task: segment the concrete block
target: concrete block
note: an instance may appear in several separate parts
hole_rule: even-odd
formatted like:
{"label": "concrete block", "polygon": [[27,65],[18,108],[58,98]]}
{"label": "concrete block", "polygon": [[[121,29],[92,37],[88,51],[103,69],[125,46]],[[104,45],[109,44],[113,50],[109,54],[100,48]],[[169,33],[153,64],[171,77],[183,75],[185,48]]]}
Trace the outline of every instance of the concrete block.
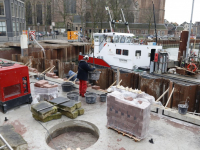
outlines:
{"label": "concrete block", "polygon": [[78,110],[76,110],[72,112],[71,112],[60,110],[61,114],[67,116],[69,118],[74,119],[78,117]]}
{"label": "concrete block", "polygon": [[[19,133],[15,132],[15,130],[13,126],[11,125],[3,125],[5,126],[0,126],[0,132],[1,134],[13,149],[18,150],[24,150],[28,149],[28,145],[27,143]],[[0,141],[0,145],[5,145],[1,140]]]}
{"label": "concrete block", "polygon": [[42,122],[46,122],[57,119],[60,119],[62,115],[60,112],[58,112],[56,113],[51,115],[44,119],[42,119],[33,114],[32,114],[34,119]]}
{"label": "concrete block", "polygon": [[200,116],[195,116],[194,119],[195,117],[194,124],[199,125],[200,125]]}
{"label": "concrete block", "polygon": [[157,112],[157,106],[153,105],[151,105],[151,112]]}

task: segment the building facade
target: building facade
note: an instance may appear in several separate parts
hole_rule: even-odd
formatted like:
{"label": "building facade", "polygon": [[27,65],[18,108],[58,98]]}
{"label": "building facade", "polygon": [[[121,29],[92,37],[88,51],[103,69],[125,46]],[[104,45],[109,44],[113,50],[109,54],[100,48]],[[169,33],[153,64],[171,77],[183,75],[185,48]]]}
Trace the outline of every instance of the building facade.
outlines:
{"label": "building facade", "polygon": [[22,31],[23,30],[24,30],[26,25],[25,16],[25,6],[23,1],[19,0],[0,0],[0,37],[1,39],[17,37],[17,36],[21,35]]}
{"label": "building facade", "polygon": [[[129,23],[131,32],[137,34],[154,34],[154,29],[153,8],[152,1],[148,0],[130,0],[118,1],[117,10],[114,10],[115,8],[114,4],[115,0],[25,0],[26,6],[26,15],[27,27],[29,27],[36,30],[45,31],[52,29],[53,30],[61,30],[66,29],[82,31],[83,29],[86,33],[103,31],[101,30],[110,31],[109,24],[109,17],[105,9],[105,6],[109,6],[114,17],[114,19],[120,18],[120,9],[123,8],[126,19]],[[156,21],[160,34],[167,34],[167,29],[164,25],[165,3],[166,0],[154,0],[155,9]],[[115,31],[118,32],[125,32],[127,27],[119,25]],[[53,28],[51,25],[52,22],[55,22],[55,26]],[[39,26],[36,25],[40,22]]]}
{"label": "building facade", "polygon": [[200,36],[200,22],[195,22],[194,26],[193,27],[193,35],[195,35],[199,40]]}

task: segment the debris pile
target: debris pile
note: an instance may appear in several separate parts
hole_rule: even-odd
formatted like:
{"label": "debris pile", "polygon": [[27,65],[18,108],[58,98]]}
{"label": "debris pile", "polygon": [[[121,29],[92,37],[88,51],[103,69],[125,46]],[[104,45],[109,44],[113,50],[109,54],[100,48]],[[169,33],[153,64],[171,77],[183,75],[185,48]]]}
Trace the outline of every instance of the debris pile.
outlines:
{"label": "debris pile", "polygon": [[34,68],[28,67],[29,72],[38,73],[38,70]]}
{"label": "debris pile", "polygon": [[46,73],[46,76],[49,77],[57,79],[60,77],[56,76],[56,74],[54,73]]}
{"label": "debris pile", "polygon": [[[46,122],[56,119],[60,119],[62,115],[61,113],[57,111],[57,107],[45,101],[41,101],[40,103],[35,104],[31,106],[31,109],[32,115],[34,119],[42,122]],[[48,109],[45,109],[46,108]]]}
{"label": "debris pile", "polygon": [[142,139],[146,137],[149,129],[150,117],[150,108],[152,103],[155,102],[155,98],[139,90],[134,90],[120,86],[121,87],[112,87],[112,93],[108,94],[107,101],[107,126],[123,132],[134,136],[140,139]]}
{"label": "debris pile", "polygon": [[41,80],[37,82],[34,85],[34,89],[35,93],[38,97],[38,101],[49,101],[57,97],[58,97],[58,85],[54,84],[47,83],[49,82],[45,80]]}
{"label": "debris pile", "polygon": [[78,117],[79,116],[84,114],[84,110],[85,109],[81,108],[81,103],[80,101],[76,102],[76,101],[61,97],[57,97],[59,98],[56,98],[51,101],[50,102],[50,103],[55,104],[56,104],[59,109],[58,111],[62,113],[61,114],[66,116],[72,119],[74,119]]}

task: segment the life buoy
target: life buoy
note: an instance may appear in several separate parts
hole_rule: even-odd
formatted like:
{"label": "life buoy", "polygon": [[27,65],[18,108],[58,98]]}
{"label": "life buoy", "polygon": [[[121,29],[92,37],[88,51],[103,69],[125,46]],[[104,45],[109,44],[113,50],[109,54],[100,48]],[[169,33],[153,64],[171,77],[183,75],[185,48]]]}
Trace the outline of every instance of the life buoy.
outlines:
{"label": "life buoy", "polygon": [[190,66],[193,66],[194,68],[192,71],[194,72],[198,69],[196,65],[193,63],[192,63],[187,66],[187,70],[190,70]]}

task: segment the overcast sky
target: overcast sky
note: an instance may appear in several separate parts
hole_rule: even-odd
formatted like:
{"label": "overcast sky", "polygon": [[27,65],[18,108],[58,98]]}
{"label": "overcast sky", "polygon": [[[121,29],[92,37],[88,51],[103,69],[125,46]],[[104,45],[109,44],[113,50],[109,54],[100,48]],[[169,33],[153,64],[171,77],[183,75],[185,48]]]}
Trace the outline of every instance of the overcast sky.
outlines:
{"label": "overcast sky", "polygon": [[[185,21],[189,23],[190,21],[191,16],[192,4],[193,0],[166,0],[165,11],[165,19],[166,19],[170,22],[177,22],[179,25]],[[194,6],[193,17],[192,22],[195,23],[196,21],[200,21],[200,0],[194,0]]]}

